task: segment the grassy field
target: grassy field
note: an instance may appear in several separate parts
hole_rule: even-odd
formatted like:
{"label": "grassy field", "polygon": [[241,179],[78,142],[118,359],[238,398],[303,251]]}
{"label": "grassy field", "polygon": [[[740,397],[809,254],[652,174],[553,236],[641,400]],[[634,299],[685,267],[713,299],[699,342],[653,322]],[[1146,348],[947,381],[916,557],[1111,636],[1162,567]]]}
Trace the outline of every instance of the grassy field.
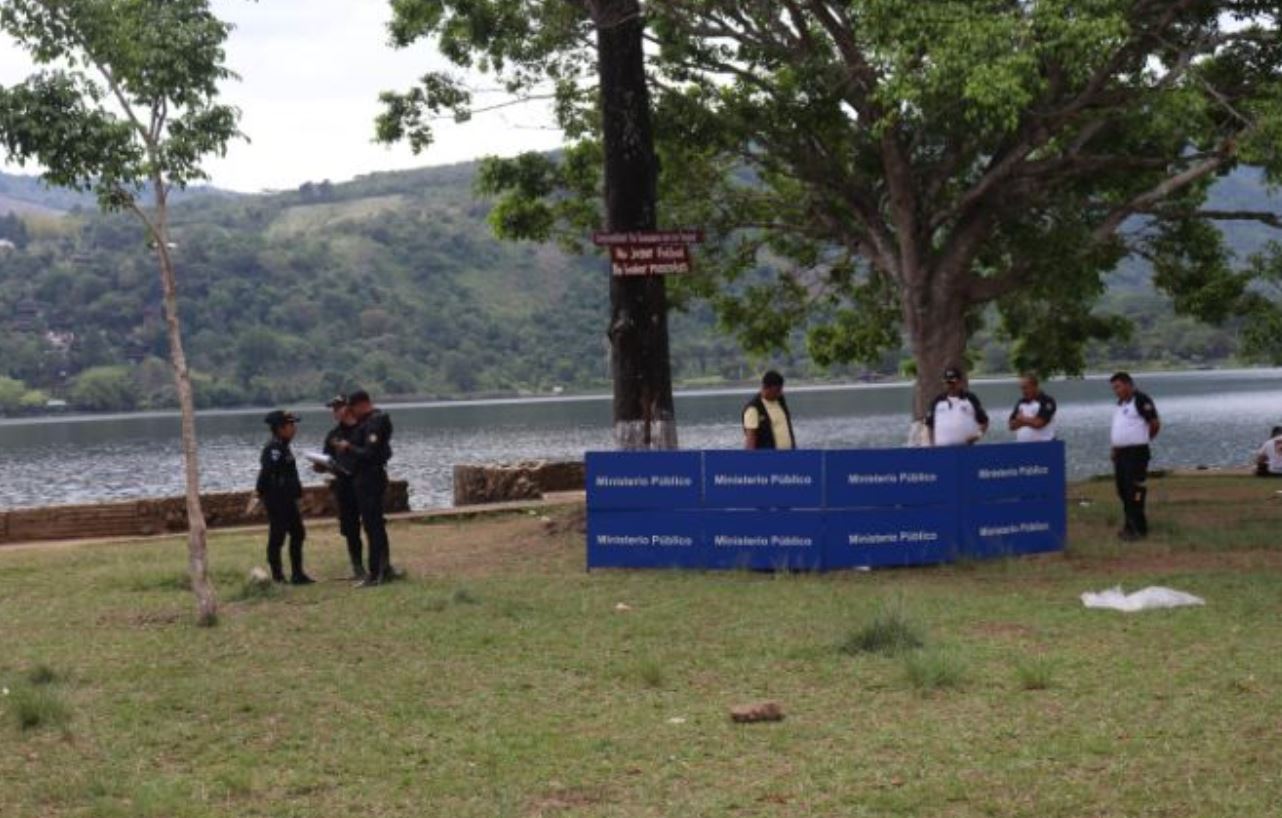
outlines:
{"label": "grassy field", "polygon": [[[1151,542],[1122,548],[1110,536],[1118,516],[1109,483],[1074,486],[1071,499],[1072,547],[1067,555],[1019,561],[818,577],[739,574],[583,573],[581,540],[568,509],[547,524],[532,515],[433,525],[402,523],[393,528],[394,557],[411,579],[374,591],[355,591],[339,580],[345,559],[333,529],[317,529],[307,545],[319,585],[259,596],[243,584],[247,569],[261,561],[259,536],[221,535],[212,544],[224,615],[215,629],[194,628],[179,542],[0,551],[0,788],[1,816],[1039,816],[1277,816],[1282,799],[1282,558],[1276,484],[1236,478],[1174,478],[1154,482]],[[1120,583],[1131,590],[1157,582],[1205,596],[1207,607],[1129,615],[1083,609],[1077,595]],[[766,698],[781,701],[788,717],[778,724],[732,725],[729,707]]]}

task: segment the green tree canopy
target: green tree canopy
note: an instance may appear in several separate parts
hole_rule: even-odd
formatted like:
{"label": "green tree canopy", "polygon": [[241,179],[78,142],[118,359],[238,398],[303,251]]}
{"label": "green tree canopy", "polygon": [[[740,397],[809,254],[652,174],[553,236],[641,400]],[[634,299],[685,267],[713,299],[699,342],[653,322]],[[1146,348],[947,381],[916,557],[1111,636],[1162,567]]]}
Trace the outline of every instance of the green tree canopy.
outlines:
{"label": "green tree canopy", "polygon": [[[1118,333],[1126,321],[1093,310],[1107,274],[1129,255],[1151,260],[1157,286],[1173,295],[1178,309],[1209,321],[1248,315],[1252,348],[1277,357],[1282,328],[1272,289],[1279,275],[1278,253],[1234,264],[1214,224],[1231,218],[1282,227],[1277,213],[1211,210],[1205,197],[1214,179],[1242,163],[1261,166],[1274,184],[1282,180],[1282,3],[1254,0],[876,0],[755,2],[651,0],[643,9],[653,47],[650,64],[661,163],[661,211],[669,223],[704,226],[710,233],[688,292],[708,299],[751,350],[780,349],[805,328],[811,354],[820,361],[872,360],[907,337],[922,385],[965,357],[967,342],[994,306],[1015,365],[1049,372],[1081,370],[1086,342]],[[518,94],[554,93],[561,123],[575,144],[559,159],[527,157],[494,165],[486,188],[503,196],[495,226],[513,237],[577,236],[597,221],[592,155],[597,148],[585,3],[436,0],[395,0],[392,39],[402,45],[427,36],[459,66],[494,71]],[[433,115],[469,116],[471,99],[464,82],[438,72],[406,94],[387,94],[378,133],[426,147]]]}

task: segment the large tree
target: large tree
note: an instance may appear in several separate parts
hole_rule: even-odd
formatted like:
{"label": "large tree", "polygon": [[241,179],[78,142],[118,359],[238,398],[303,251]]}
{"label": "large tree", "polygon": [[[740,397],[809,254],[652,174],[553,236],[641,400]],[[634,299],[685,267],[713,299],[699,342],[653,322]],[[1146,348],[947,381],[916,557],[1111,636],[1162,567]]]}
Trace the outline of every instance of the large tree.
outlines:
{"label": "large tree", "polygon": [[154,253],[160,275],[171,362],[180,406],[186,490],[189,571],[200,625],[216,621],[216,597],[208,572],[206,524],[201,503],[197,443],[191,377],[183,347],[168,206],[170,191],[206,177],[201,164],[208,155],[223,155],[229,142],[238,136],[238,111],[218,102],[219,83],[234,76],[225,64],[224,44],[230,27],[213,15],[206,0],[6,0],[0,6],[0,28],[26,50],[40,69],[20,84],[0,88],[0,141],[13,161],[38,163],[49,184],[94,192],[104,210],[125,210],[136,216]]}
{"label": "large tree", "polygon": [[[821,363],[872,359],[907,342],[917,371],[916,416],[943,367],[964,362],[970,333],[994,313],[1019,365],[1048,372],[1081,370],[1085,343],[1125,328],[1125,317],[1100,315],[1093,309],[1112,269],[1132,254],[1152,261],[1155,285],[1173,295],[1176,309],[1212,321],[1244,316],[1248,348],[1276,353],[1282,326],[1270,289],[1279,277],[1278,253],[1235,266],[1215,223],[1235,218],[1282,226],[1277,213],[1211,209],[1205,204],[1214,179],[1245,163],[1262,167],[1272,183],[1282,182],[1282,3],[1256,0],[736,0],[650,0],[645,6],[661,178],[661,206],[671,219],[708,226],[711,239],[690,290],[711,300],[751,349],[773,350],[806,331],[811,354]],[[585,174],[597,131],[589,112],[594,90],[582,66],[584,45],[571,2],[428,2],[447,57],[500,73],[516,96],[554,90],[563,124],[576,144],[562,159],[526,157],[489,176],[507,196],[495,213],[507,234],[538,237],[590,223],[581,203],[595,182]],[[470,99],[460,83],[438,73],[387,110],[413,130],[431,109],[467,116]]]}

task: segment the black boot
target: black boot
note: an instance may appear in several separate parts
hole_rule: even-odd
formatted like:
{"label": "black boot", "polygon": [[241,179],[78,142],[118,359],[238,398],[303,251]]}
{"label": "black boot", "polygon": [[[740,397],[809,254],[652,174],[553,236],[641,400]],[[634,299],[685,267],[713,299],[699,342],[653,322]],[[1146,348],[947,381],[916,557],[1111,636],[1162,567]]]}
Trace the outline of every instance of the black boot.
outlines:
{"label": "black boot", "polygon": [[286,579],[284,575],[281,559],[279,554],[269,554],[268,557],[269,566],[273,582],[280,583],[285,583]]}
{"label": "black boot", "polygon": [[303,585],[314,584],[314,580],[307,576],[303,568],[303,537],[299,534],[291,536],[289,545],[291,568],[291,574],[290,585]]}

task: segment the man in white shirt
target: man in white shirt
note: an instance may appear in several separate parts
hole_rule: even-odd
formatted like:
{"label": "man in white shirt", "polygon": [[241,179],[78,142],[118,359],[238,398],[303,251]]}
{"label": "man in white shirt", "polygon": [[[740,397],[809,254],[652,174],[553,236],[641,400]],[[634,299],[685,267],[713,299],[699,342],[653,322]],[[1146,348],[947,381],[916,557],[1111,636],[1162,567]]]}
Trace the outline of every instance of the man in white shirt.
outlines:
{"label": "man in white shirt", "polygon": [[795,440],[790,413],[783,392],[784,377],[774,370],[766,372],[763,377],[761,390],[744,407],[742,418],[746,449],[795,449]]}
{"label": "man in white shirt", "polygon": [[989,418],[978,397],[965,389],[963,375],[959,368],[949,367],[944,374],[945,391],[929,404],[924,422],[929,430],[931,446],[970,445],[978,442],[988,430]]}
{"label": "man in white shirt", "polygon": [[1147,489],[1147,473],[1151,455],[1150,443],[1160,433],[1161,425],[1153,400],[1135,387],[1132,377],[1127,372],[1118,372],[1111,377],[1110,383],[1117,400],[1111,427],[1111,454],[1114,465],[1115,479],[1118,494],[1123,506],[1125,523],[1118,535],[1127,542],[1147,537],[1148,529],[1145,508]]}
{"label": "man in white shirt", "polygon": [[1057,405],[1054,399],[1041,390],[1038,378],[1032,374],[1025,374],[1020,380],[1021,398],[1016,404],[1009,418],[1009,429],[1015,433],[1017,442],[1029,442],[1052,441],[1056,439],[1056,432],[1054,420],[1057,409]]}
{"label": "man in white shirt", "polygon": [[1256,464],[1256,475],[1263,477],[1282,477],[1282,426],[1276,426],[1272,429],[1270,439],[1263,444],[1257,453]]}

